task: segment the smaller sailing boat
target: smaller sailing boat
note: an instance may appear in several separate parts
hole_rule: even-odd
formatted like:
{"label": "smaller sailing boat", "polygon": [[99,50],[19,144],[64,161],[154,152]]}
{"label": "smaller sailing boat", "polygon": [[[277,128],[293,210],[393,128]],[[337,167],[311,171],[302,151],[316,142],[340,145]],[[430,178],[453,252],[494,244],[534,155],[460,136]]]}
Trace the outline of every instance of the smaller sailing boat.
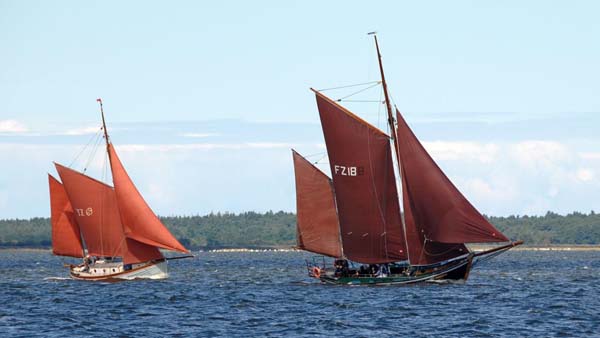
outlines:
{"label": "smaller sailing boat", "polygon": [[[334,258],[334,265],[327,265],[324,258],[307,263],[309,275],[329,284],[405,284],[437,280],[466,280],[474,263],[484,257],[489,258],[524,242],[512,242],[481,215],[450,181],[425,150],[397,109],[394,116],[389,97],[376,35],[375,39],[390,135],[365,121],[322,93],[314,89],[326,145],[332,177],[331,179],[297,152],[293,151],[296,187],[297,211],[297,245],[300,249]],[[508,243],[483,252],[472,252],[465,243],[502,243]]]}
{"label": "smaller sailing boat", "polygon": [[[78,265],[70,265],[70,275],[73,279],[95,281],[143,279],[163,279],[168,277],[167,260],[158,248],[184,253],[190,253],[169,231],[153,212],[138,191],[125,170],[108,136],[101,99],[98,99],[102,117],[103,131],[113,182],[113,187],[83,173],[55,163],[56,168],[62,183],[49,174],[53,254],[56,255],[83,258],[83,263]],[[187,255],[168,259],[194,257]]]}

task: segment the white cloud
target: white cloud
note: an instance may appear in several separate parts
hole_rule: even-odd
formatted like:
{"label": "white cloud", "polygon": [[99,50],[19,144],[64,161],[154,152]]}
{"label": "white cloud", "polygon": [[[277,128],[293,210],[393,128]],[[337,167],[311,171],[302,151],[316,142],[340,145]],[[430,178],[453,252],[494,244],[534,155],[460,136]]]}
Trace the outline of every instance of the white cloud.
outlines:
{"label": "white cloud", "polygon": [[487,197],[491,196],[495,193],[494,192],[492,188],[489,184],[489,183],[480,178],[476,178],[474,179],[468,180],[465,185],[466,189],[471,192],[475,195],[481,197]]}
{"label": "white cloud", "polygon": [[218,136],[221,134],[217,133],[183,133],[179,135],[181,136],[191,138],[204,138]]}
{"label": "white cloud", "polygon": [[579,155],[582,159],[593,160],[600,160],[600,152],[582,152],[584,153],[579,153]]}
{"label": "white cloud", "polygon": [[465,195],[477,201],[488,201],[492,204],[501,201],[505,203],[514,199],[519,193],[519,186],[512,178],[501,175],[491,175],[484,178],[480,177],[468,178],[458,178],[456,183],[460,190],[464,190]]}
{"label": "white cloud", "polygon": [[19,133],[26,132],[29,130],[26,126],[19,122],[15,120],[0,120],[0,133]]}
{"label": "white cloud", "polygon": [[63,133],[59,133],[58,135],[77,136],[92,134],[93,134],[97,133],[100,129],[100,127],[95,126],[93,127],[85,127],[74,129],[68,130]]}
{"label": "white cloud", "polygon": [[[272,136],[277,142],[201,142],[208,139],[187,139],[194,143],[128,144],[116,144],[117,151],[137,186],[156,212],[164,214],[190,214],[212,210],[223,211],[258,210],[262,208],[293,210],[294,196],[293,172],[289,148],[295,148],[312,160],[318,160],[325,149],[321,139],[309,138],[289,141]],[[479,211],[491,215],[526,214],[543,214],[548,210],[563,213],[575,210],[599,210],[597,197],[600,186],[600,153],[583,153],[581,149],[597,149],[588,143],[566,143],[538,140],[522,140],[515,142],[434,141],[423,143],[443,170]],[[0,191],[0,213],[6,217],[47,215],[47,184],[44,172],[54,173],[52,160],[68,166],[81,149],[83,144],[53,143],[39,139],[34,143],[0,143],[0,158],[10,158],[14,165],[6,167],[4,179],[0,178],[0,187],[6,191]],[[89,152],[84,152],[73,167],[81,171],[87,164],[91,176],[110,182],[110,171],[106,172],[105,152],[101,146],[92,161],[88,164]],[[231,195],[253,194],[254,199],[232,199]],[[319,166],[326,174],[329,170],[326,156]]]}
{"label": "white cloud", "polygon": [[550,187],[547,192],[547,195],[550,197],[557,197],[560,192],[558,188],[556,187]]}
{"label": "white cloud", "polygon": [[581,168],[576,171],[576,176],[575,174],[576,179],[582,182],[588,182],[593,180],[595,176],[594,171],[588,168]]}
{"label": "white cloud", "polygon": [[543,141],[533,140],[531,141],[525,141],[517,143],[512,146],[511,153],[518,163],[524,167],[530,169],[535,169],[552,167],[569,160],[572,156],[568,150],[567,146],[561,143],[553,141]]}
{"label": "white cloud", "polygon": [[167,152],[179,150],[183,151],[196,150],[203,150],[224,149],[231,150],[254,149],[291,149],[299,144],[286,143],[252,142],[247,143],[233,143],[229,144],[223,143],[205,143],[183,144],[157,144],[153,145],[143,144],[134,144],[116,145],[117,151],[129,152],[150,151]]}
{"label": "white cloud", "polygon": [[491,143],[463,142],[439,141],[434,141],[432,142],[423,142],[423,145],[432,157],[437,160],[455,160],[466,161],[464,160],[478,161],[484,163],[489,163],[494,162],[497,158],[499,150],[499,146],[495,144]]}

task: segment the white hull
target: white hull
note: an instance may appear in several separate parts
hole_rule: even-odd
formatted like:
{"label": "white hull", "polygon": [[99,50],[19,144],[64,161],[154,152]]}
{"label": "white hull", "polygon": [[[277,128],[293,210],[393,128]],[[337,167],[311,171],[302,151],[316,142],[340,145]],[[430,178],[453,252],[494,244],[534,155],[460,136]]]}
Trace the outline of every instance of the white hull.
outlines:
{"label": "white hull", "polygon": [[120,280],[147,279],[164,279],[168,278],[167,260],[163,260],[156,262],[153,261],[135,264],[132,264],[130,269],[126,269],[122,262],[97,262],[87,267],[83,265],[75,266],[71,266],[70,276],[74,279],[80,280],[97,281]]}

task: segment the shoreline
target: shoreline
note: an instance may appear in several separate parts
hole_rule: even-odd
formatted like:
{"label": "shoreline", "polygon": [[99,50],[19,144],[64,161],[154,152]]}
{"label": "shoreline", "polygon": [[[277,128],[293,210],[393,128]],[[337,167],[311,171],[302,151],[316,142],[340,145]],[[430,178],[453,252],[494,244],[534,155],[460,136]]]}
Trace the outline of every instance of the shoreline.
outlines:
{"label": "shoreline", "polygon": [[[520,246],[510,249],[512,251],[600,251],[600,244],[594,245],[563,244],[559,245],[533,245],[529,246],[525,245]],[[257,247],[255,248],[221,248],[207,249],[193,250],[194,252],[205,253],[247,253],[270,252],[297,252],[304,251],[293,247]],[[18,252],[52,252],[52,248],[26,247],[0,247],[0,252],[5,252],[9,251]],[[486,245],[467,245],[473,252],[478,252],[494,248],[494,246]]]}

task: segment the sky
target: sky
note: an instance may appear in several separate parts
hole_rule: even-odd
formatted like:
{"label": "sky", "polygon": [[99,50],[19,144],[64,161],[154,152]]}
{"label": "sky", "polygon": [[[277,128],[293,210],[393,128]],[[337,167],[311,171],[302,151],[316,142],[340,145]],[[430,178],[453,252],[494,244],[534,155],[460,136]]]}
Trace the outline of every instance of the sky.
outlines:
{"label": "sky", "polygon": [[[491,215],[563,213],[600,210],[600,46],[596,41],[600,33],[600,3],[593,1],[426,1],[169,1],[0,1],[0,159],[0,218],[24,218],[50,215],[46,172],[54,174],[53,160],[82,171],[87,165],[89,175],[110,180],[103,172],[102,146],[92,158],[90,150],[101,123],[96,98],[103,97],[110,136],[129,174],[155,212],[162,215],[189,215],[223,212],[295,210],[295,201],[291,147],[321,163],[319,167],[328,172],[324,144],[314,97],[309,88],[327,88],[379,80],[377,60],[370,31],[377,31],[392,99],[439,166],[481,212]],[[377,103],[347,103],[348,108],[385,131],[382,106]],[[377,100],[381,96],[378,88],[357,95],[358,99]],[[336,98],[349,94],[351,90],[326,92]]]}

